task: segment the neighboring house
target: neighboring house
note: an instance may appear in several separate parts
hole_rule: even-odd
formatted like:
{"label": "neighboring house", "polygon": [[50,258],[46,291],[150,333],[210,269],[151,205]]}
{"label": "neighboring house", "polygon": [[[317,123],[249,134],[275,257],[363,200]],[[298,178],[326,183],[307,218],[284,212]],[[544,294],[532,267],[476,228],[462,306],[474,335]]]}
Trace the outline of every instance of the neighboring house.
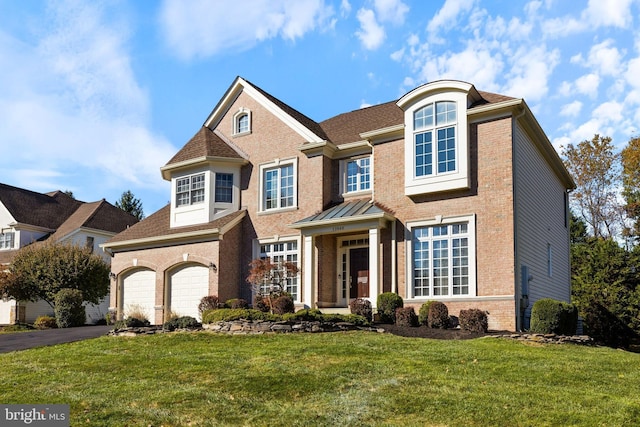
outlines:
{"label": "neighboring house", "polygon": [[348,303],[355,298],[368,298],[375,308],[380,292],[397,292],[408,306],[418,308],[429,299],[445,302],[453,316],[463,309],[478,308],[487,311],[490,329],[519,330],[527,327],[531,304],[542,297],[570,301],[569,240],[567,194],[575,184],[524,100],[476,90],[472,84],[459,81],[437,81],[415,88],[398,100],[342,114],[318,123],[238,76],[196,134],[161,170],[164,179],[171,182],[170,204],[101,246],[113,255],[111,305],[122,316],[133,308],[145,311],[151,323],[161,323],[170,313],[197,316],[197,305],[204,295],[217,295],[223,300],[240,296],[252,302],[252,288],[246,283],[250,260],[265,257],[297,263],[301,272],[286,284],[298,307],[316,307],[327,312],[348,311]]}
{"label": "neighboring house", "polygon": [[[99,245],[138,221],[135,217],[103,200],[91,203],[81,202],[60,191],[43,194],[3,184],[0,184],[0,268],[6,268],[20,248],[35,242],[44,241],[65,242],[90,247],[103,257],[109,263],[111,258],[99,249]],[[34,302],[17,302],[13,300],[0,299],[0,324],[12,324],[17,321],[32,323],[39,315],[49,315],[53,313],[52,308],[44,301]],[[87,323],[92,323],[104,316],[109,308],[107,296],[100,305],[87,304]]]}

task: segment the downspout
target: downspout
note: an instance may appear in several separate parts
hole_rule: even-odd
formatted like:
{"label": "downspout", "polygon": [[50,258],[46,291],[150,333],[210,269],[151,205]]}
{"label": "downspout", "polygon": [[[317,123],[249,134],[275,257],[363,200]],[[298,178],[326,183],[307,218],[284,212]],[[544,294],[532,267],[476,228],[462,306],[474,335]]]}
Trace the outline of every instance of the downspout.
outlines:
{"label": "downspout", "polygon": [[[519,262],[518,241],[518,231],[517,218],[518,218],[516,182],[517,171],[516,152],[516,138],[517,124],[518,120],[524,116],[526,112],[525,108],[521,106],[522,110],[518,115],[514,117],[512,124],[512,155],[513,207],[514,252],[514,260],[513,271],[516,276],[520,270],[518,267]],[[522,296],[522,290],[521,288],[522,276],[520,281],[514,277],[514,296],[516,312],[516,331],[522,331],[524,324],[524,315],[526,308],[521,300]]]}

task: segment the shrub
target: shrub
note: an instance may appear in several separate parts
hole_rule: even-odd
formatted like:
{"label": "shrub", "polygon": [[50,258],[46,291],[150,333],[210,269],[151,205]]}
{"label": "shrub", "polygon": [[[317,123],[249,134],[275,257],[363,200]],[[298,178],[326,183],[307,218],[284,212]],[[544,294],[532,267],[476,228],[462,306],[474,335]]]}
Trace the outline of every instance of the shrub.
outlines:
{"label": "shrub", "polygon": [[608,346],[617,347],[628,347],[632,339],[637,338],[637,333],[627,325],[617,316],[602,305],[594,301],[592,304],[584,309],[584,321],[585,333],[595,339],[595,340]]}
{"label": "shrub", "polygon": [[362,316],[370,322],[372,319],[372,306],[370,301],[366,299],[362,298],[355,298],[350,304],[350,313]]}
{"label": "shrub", "polygon": [[301,309],[294,313],[287,313],[283,315],[283,320],[292,321],[323,321],[323,316],[322,312],[318,309]]}
{"label": "shrub", "polygon": [[247,320],[278,321],[282,321],[282,316],[268,313],[253,309],[220,309],[216,310],[208,310],[202,314],[202,323],[207,324],[222,321]]}
{"label": "shrub", "polygon": [[[149,320],[147,317],[145,309],[141,306],[137,304],[133,304],[128,306],[125,314],[125,318],[129,318],[138,319],[139,321],[148,325],[150,324]],[[169,313],[168,317],[175,316],[175,313]]]}
{"label": "shrub", "polygon": [[559,301],[549,298],[544,298],[535,302],[531,311],[530,332],[534,333],[570,335],[574,335],[577,327],[577,308],[571,304]]}
{"label": "shrub", "polygon": [[460,328],[465,331],[473,332],[478,333],[482,333],[487,332],[488,328],[488,320],[486,312],[475,308],[471,308],[473,309],[461,310],[459,316],[459,320]]}
{"label": "shrub", "polygon": [[295,313],[295,307],[294,302],[291,296],[286,294],[283,294],[275,299],[272,303],[273,307],[273,313],[276,314],[282,315],[286,313]]}
{"label": "shrub", "polygon": [[419,310],[418,318],[419,324],[424,325],[428,325],[428,318],[429,308],[433,301],[428,301],[421,305],[421,306]]}
{"label": "shrub", "polygon": [[114,329],[121,329],[129,327],[132,328],[142,327],[146,327],[150,326],[150,322],[146,319],[141,319],[134,317],[127,317],[122,320],[116,321],[114,325]]}
{"label": "shrub", "polygon": [[385,323],[395,323],[395,319],[396,309],[403,306],[403,301],[401,297],[397,294],[392,292],[386,292],[379,295],[377,301],[377,309],[380,316],[380,322]]}
{"label": "shrub", "polygon": [[396,323],[398,326],[413,327],[418,326],[418,318],[415,312],[413,307],[400,307],[396,309]]}
{"label": "shrub", "polygon": [[449,315],[447,305],[439,301],[432,301],[429,307],[428,314],[428,326],[431,328],[448,329],[450,322]]}
{"label": "shrub", "polygon": [[57,326],[60,328],[65,328],[84,325],[86,320],[86,315],[85,308],[83,305],[83,296],[81,291],[77,289],[64,288],[57,293],[55,299],[55,309],[54,309]]}
{"label": "shrub", "polygon": [[57,325],[56,318],[52,316],[45,315],[43,316],[38,316],[35,321],[33,325],[36,329],[41,329],[39,330],[57,328]]}
{"label": "shrub", "polygon": [[230,299],[225,302],[225,308],[230,308],[234,309],[241,308],[249,308],[249,305],[247,301],[243,299],[239,298],[233,298],[235,299]]}
{"label": "shrub", "polygon": [[210,295],[202,297],[198,306],[198,312],[202,315],[205,311],[219,308],[219,300],[218,296],[214,295]]}
{"label": "shrub", "polygon": [[178,317],[170,320],[164,323],[163,328],[172,331],[178,329],[193,329],[200,328],[201,324],[194,318],[190,316],[181,316],[183,317]]}
{"label": "shrub", "polygon": [[255,309],[264,312],[269,312],[270,310],[269,304],[268,301],[262,294],[259,293],[255,295],[253,305],[253,309]]}

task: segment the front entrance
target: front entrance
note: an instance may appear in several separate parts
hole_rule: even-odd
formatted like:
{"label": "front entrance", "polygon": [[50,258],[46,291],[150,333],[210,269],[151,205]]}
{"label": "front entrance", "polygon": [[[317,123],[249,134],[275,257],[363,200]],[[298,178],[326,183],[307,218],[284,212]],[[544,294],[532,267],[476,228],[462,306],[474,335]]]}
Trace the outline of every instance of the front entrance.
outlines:
{"label": "front entrance", "polygon": [[350,299],[369,297],[369,249],[365,247],[366,248],[354,248],[349,250],[349,283],[350,291],[349,295]]}

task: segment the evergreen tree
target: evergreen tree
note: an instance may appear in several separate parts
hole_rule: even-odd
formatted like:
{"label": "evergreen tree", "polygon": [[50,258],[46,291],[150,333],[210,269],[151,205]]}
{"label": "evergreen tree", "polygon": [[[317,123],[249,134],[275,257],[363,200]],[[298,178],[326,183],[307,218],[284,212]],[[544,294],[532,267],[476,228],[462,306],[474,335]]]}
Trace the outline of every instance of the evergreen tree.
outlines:
{"label": "evergreen tree", "polygon": [[141,200],[135,197],[133,193],[129,190],[122,193],[120,200],[115,202],[115,206],[135,216],[138,220],[142,220],[144,218],[144,214]]}

